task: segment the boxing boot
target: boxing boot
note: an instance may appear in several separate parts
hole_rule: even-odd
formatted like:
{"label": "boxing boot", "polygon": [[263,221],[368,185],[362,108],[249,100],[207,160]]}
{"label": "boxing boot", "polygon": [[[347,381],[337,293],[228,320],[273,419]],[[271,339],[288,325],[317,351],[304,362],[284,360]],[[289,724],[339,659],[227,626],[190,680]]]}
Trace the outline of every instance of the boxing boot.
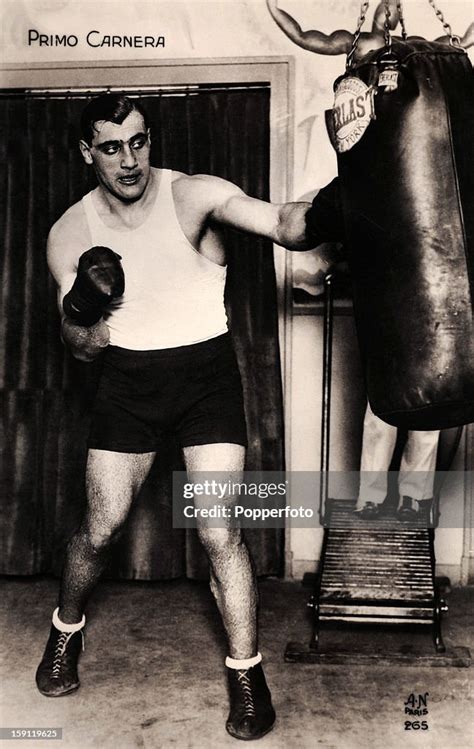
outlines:
{"label": "boxing boot", "polygon": [[56,697],[68,694],[78,689],[80,685],[77,667],[78,660],[80,653],[84,648],[84,629],[85,617],[81,623],[81,627],[77,629],[77,625],[69,625],[60,623],[62,629],[58,629],[59,622],[56,609],[50,633],[43,656],[36,673],[36,681],[38,689],[43,696]]}
{"label": "boxing boot", "polygon": [[233,737],[244,740],[251,740],[260,738],[271,730],[275,721],[275,712],[272,705],[270,692],[267,685],[261,662],[249,668],[239,669],[227,668],[230,702],[230,712],[226,724],[226,730]]}

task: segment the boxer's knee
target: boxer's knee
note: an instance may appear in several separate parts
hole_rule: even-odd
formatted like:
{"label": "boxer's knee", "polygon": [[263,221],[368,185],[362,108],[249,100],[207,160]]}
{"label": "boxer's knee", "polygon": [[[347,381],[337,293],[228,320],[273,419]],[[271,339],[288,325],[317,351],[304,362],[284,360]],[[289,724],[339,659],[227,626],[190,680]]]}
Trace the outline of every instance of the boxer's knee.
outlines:
{"label": "boxer's knee", "polygon": [[198,531],[199,538],[203,546],[211,561],[211,562],[223,559],[241,549],[244,545],[241,531],[237,528],[212,528],[200,527]]}
{"label": "boxer's knee", "polygon": [[209,583],[210,589],[215,599],[219,603],[221,592],[219,582],[216,576],[212,567],[210,569],[210,576]]}
{"label": "boxer's knee", "polygon": [[123,532],[124,522],[118,522],[96,523],[87,519],[81,526],[78,532],[72,542],[79,543],[83,548],[86,554],[100,555],[107,551],[112,545],[118,541]]}

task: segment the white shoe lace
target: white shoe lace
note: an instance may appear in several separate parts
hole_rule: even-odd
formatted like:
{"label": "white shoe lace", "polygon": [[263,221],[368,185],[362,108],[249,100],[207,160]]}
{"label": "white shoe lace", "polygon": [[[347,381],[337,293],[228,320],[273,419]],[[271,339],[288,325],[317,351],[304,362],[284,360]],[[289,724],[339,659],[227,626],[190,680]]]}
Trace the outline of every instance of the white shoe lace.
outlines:
{"label": "white shoe lace", "polygon": [[57,640],[53,662],[52,678],[59,678],[60,672],[61,663],[62,655],[63,657],[68,642],[72,635],[72,633],[61,632]]}
{"label": "white shoe lace", "polygon": [[247,670],[238,670],[237,673],[237,677],[239,682],[242,689],[242,693],[244,701],[244,711],[246,716],[253,717],[255,716],[255,709],[251,685],[250,678]]}
{"label": "white shoe lace", "polygon": [[[56,645],[55,650],[53,661],[52,678],[60,678],[60,673],[62,658],[66,650],[67,645],[74,632],[70,633],[66,632],[60,632]],[[82,650],[84,650],[84,635],[81,630],[82,644]]]}

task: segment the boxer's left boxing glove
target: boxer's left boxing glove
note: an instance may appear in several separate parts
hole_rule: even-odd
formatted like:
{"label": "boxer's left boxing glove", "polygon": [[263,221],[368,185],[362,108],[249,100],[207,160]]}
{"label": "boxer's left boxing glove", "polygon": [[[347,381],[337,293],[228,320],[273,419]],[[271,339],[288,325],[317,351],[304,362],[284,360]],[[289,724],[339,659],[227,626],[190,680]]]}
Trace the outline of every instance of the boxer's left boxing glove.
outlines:
{"label": "boxer's left boxing glove", "polygon": [[305,216],[306,228],[306,238],[308,243],[312,248],[316,248],[321,244],[328,242],[344,241],[344,218],[341,199],[339,189],[339,178],[335,178],[332,182],[327,185],[318,192],[313,201]]}
{"label": "boxer's left boxing glove", "polygon": [[80,326],[89,327],[98,322],[102,316],[105,309],[111,301],[123,295],[125,286],[124,274],[119,255],[107,247],[95,246],[82,254],[79,260],[76,279],[71,289],[63,300],[63,309],[67,317]]}

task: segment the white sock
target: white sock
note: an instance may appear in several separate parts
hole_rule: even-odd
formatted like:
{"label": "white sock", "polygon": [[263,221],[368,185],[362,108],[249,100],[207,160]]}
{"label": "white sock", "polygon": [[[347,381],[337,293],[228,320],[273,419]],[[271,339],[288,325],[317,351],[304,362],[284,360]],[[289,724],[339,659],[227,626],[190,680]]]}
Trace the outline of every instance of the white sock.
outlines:
{"label": "white sock", "polygon": [[53,611],[52,621],[53,625],[59,630],[63,632],[72,633],[76,632],[83,628],[85,624],[86,620],[85,615],[83,615],[82,620],[78,623],[69,624],[61,621],[58,614],[59,610],[59,606]]}
{"label": "white sock", "polygon": [[234,659],[228,656],[225,661],[225,665],[229,668],[238,670],[247,669],[252,667],[256,665],[262,661],[262,656],[259,651],[256,656],[246,659]]}

